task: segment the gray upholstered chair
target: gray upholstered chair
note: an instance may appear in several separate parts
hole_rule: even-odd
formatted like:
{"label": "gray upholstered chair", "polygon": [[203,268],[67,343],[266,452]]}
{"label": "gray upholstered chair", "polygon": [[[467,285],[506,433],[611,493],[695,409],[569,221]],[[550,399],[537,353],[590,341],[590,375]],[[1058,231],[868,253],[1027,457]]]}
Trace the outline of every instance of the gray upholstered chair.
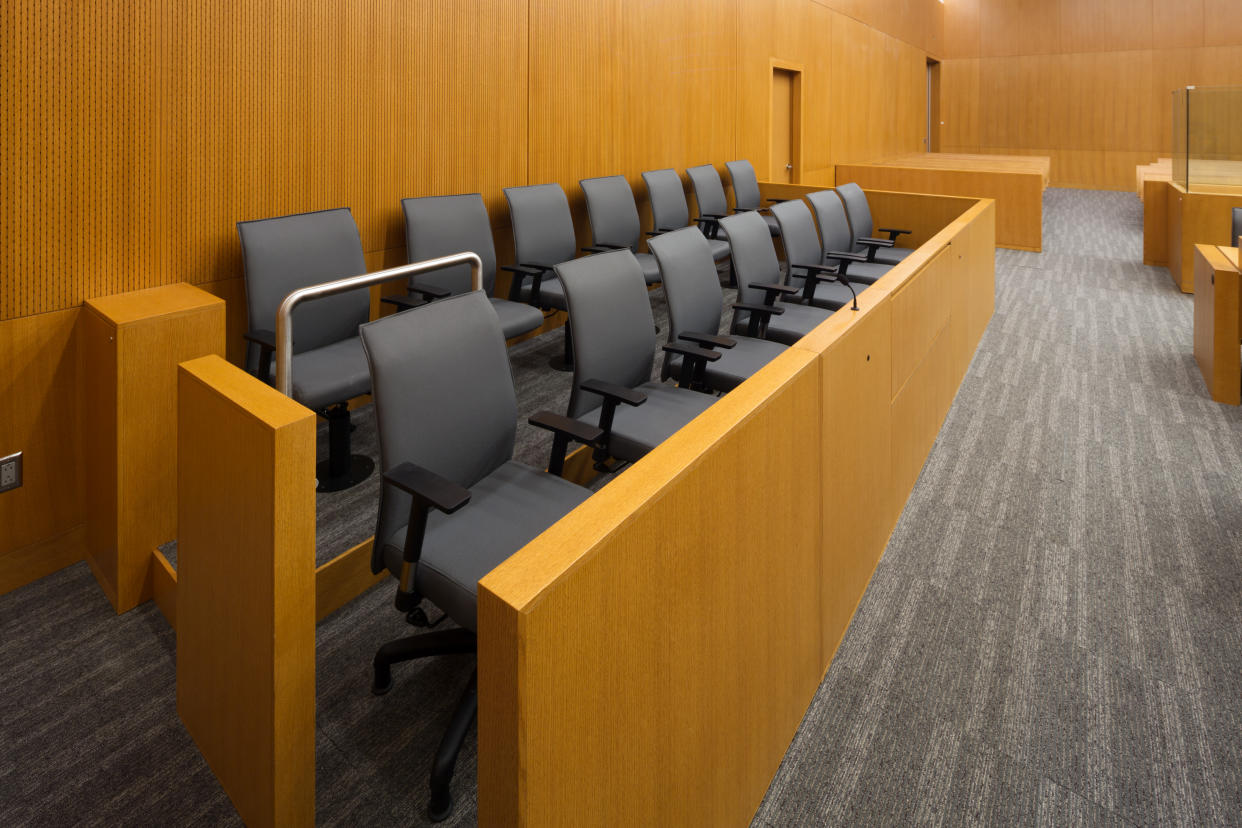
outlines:
{"label": "gray upholstered chair", "polygon": [[780,298],[798,294],[798,289],[785,283],[766,224],[756,212],[731,215],[721,221],[722,231],[727,234],[731,245],[734,271],[738,286],[738,298],[745,305],[777,306],[783,313],[767,315],[740,308],[735,310],[732,328],[734,332],[746,331],[748,335],[762,337],[787,344],[796,342],[832,315],[833,311],[816,306],[777,302]]}
{"label": "gray upholstered chair", "polygon": [[[695,229],[690,227],[663,234],[650,240],[649,245],[660,263],[669,310],[668,343],[688,342],[719,351],[720,359],[688,366],[678,354],[666,352],[662,372],[662,377],[678,376],[685,378],[697,370],[698,376],[690,376],[688,383],[717,391],[730,391],[784,351],[786,346],[768,340],[743,336],[723,336],[719,334],[723,312],[724,296],[706,238]],[[734,304],[734,309],[751,310],[761,315],[780,314],[783,308]]]}
{"label": "gray upholstered chair", "polygon": [[[395,607],[415,626],[431,627],[421,603],[425,597],[457,625],[388,642],[375,655],[373,692],[380,696],[390,690],[392,664],[435,655],[476,652],[477,581],[584,500],[590,492],[555,475],[513,461],[517,410],[505,341],[491,303],[480,290],[457,295],[363,325],[361,333],[373,387],[384,477],[372,556],[372,571],[388,570],[398,581]],[[431,766],[429,817],[438,822],[452,811],[450,785],[458,753],[477,710],[477,672],[471,676]],[[555,430],[562,453],[569,438],[595,443],[601,430],[544,411],[531,422]]]}
{"label": "gray upholstered chair", "polygon": [[[576,254],[576,237],[568,201],[562,188],[557,184],[538,185],[504,188],[509,207],[515,247],[515,265],[501,267],[514,275],[509,298],[526,302],[541,309],[567,310],[563,289],[553,270],[555,265],[573,259]],[[564,351],[562,357],[553,361],[552,366],[558,370],[571,370],[573,361],[573,347],[570,329],[566,324],[564,332]]]}
{"label": "gray upholstered chair", "polygon": [[[543,324],[543,312],[529,304],[493,297],[497,263],[489,218],[481,194],[456,195],[402,199],[408,259],[411,263],[467,251],[476,253],[481,260],[483,286],[499,319],[506,339],[531,332]],[[471,288],[469,266],[462,265],[412,277],[409,286],[411,293],[434,291],[440,297],[468,292]],[[408,301],[397,303],[409,307]]]}
{"label": "gray upholstered chair", "polygon": [[[745,159],[726,162],[734,195],[734,212],[765,211],[761,203],[761,196],[755,171],[751,163]],[[772,236],[779,236],[780,229],[775,217],[765,212],[761,212]]]}
{"label": "gray upholstered chair", "polygon": [[[347,207],[237,223],[241,243],[250,329],[245,336],[251,348],[259,348],[256,372],[265,382],[270,382],[277,310],[285,297],[297,289],[366,273],[366,267],[358,231]],[[370,475],[374,464],[369,457],[351,454],[348,400],[370,392],[370,378],[357,327],[368,320],[370,305],[369,292],[366,288],[305,302],[293,312],[292,397],[327,420],[329,429],[329,458],[317,465],[318,491],[336,491],[351,487]]]}
{"label": "gray upholstered chair", "polygon": [[658,284],[660,280],[658,264],[652,254],[638,252],[642,236],[640,219],[633,192],[624,176],[617,175],[580,180],[580,184],[585,197],[594,245],[598,248],[611,249],[628,249],[634,253],[648,285]]}
{"label": "gray upholstered chair", "polygon": [[[779,224],[787,261],[787,283],[801,291],[802,300],[809,304],[833,310],[853,303],[857,293],[868,286],[862,282],[845,285],[838,281],[843,263],[825,260],[810,208],[803,199],[792,199],[774,205],[770,210]],[[848,261],[844,263],[846,269],[852,263]]]}
{"label": "gray upholstered chair", "polygon": [[694,192],[699,215],[696,221],[700,222],[710,238],[718,237],[718,221],[729,214],[727,199],[720,177],[714,166],[708,164],[687,168],[686,172]]}
{"label": "gray upholstered chair", "polygon": [[[673,168],[642,172],[642,177],[648,190],[653,219],[652,235],[679,229],[690,225],[689,208],[681,178]],[[695,221],[699,229],[708,240],[709,249],[713,259],[717,263],[729,261],[729,247],[727,241],[717,237],[715,219],[700,219]]]}
{"label": "gray upholstered chair", "polygon": [[[556,267],[570,307],[569,321],[576,345],[574,380],[568,406],[568,416],[600,427],[605,433],[595,453],[596,469],[606,470],[609,456],[622,461],[636,461],[711,405],[715,398],[686,388],[674,387],[650,380],[656,345],[655,325],[641,268],[628,248],[579,259]],[[685,341],[666,344],[665,350],[690,361],[719,359],[717,353]]]}
{"label": "gray upholstered chair", "polygon": [[853,252],[853,243],[847,216],[841,199],[830,189],[808,193],[806,199],[814,210],[821,239],[825,262],[830,264],[848,262],[847,274],[851,282],[872,284],[894,267],[891,263],[869,262],[864,254]]}
{"label": "gray upholstered chair", "polygon": [[1242,207],[1234,207],[1232,210],[1232,229],[1228,246],[1233,247],[1240,246],[1239,237],[1242,237]]}
{"label": "gray upholstered chair", "polygon": [[874,231],[870,209],[865,193],[856,183],[847,183],[836,188],[837,193],[844,204],[850,225],[853,243],[849,250],[866,254],[868,261],[895,264],[909,256],[914,250],[895,247],[895,241],[900,235],[909,234],[909,230],[890,228],[878,228],[879,232],[888,234],[888,239],[881,239],[873,236]]}

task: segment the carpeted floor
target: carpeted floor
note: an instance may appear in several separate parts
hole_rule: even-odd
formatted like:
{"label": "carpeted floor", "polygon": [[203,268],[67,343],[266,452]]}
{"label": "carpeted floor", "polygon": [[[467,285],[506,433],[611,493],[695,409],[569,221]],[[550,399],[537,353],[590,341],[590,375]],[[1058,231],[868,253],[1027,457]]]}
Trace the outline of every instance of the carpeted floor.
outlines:
{"label": "carpeted floor", "polygon": [[[1141,267],[1141,206],[1132,195],[1050,189],[1045,202],[1045,254],[997,252],[997,311],[853,623],[755,820],[755,825],[950,824],[1242,824],[1242,420],[1242,412],[1209,402],[1190,353],[1191,299],[1176,292],[1164,270]],[[236,814],[175,714],[175,638],[152,604],[115,617],[83,563],[0,598],[0,825],[126,824],[139,825],[238,824]],[[387,697],[370,696],[368,663],[377,644],[408,633],[383,583],[318,626],[317,816],[320,824],[422,825],[428,763],[473,662],[458,656],[405,665]],[[523,418],[539,408],[563,410],[571,378],[544,369],[561,344],[556,332],[511,349]],[[372,532],[374,493],[321,510],[320,550]],[[475,743],[470,739],[459,764],[453,825],[474,823]],[[518,456],[538,465],[546,460],[547,438],[520,424]]]}

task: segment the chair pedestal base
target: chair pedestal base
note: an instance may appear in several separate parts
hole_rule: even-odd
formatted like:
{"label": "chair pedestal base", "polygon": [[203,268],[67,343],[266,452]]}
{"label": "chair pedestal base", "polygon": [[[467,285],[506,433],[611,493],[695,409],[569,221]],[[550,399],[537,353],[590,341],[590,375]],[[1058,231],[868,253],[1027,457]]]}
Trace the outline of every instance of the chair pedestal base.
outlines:
{"label": "chair pedestal base", "polygon": [[356,485],[369,477],[374,469],[374,460],[364,455],[353,454],[349,458],[349,464],[344,475],[330,476],[332,462],[328,460],[319,462],[316,467],[316,473],[317,479],[316,492],[321,493],[342,491]]}

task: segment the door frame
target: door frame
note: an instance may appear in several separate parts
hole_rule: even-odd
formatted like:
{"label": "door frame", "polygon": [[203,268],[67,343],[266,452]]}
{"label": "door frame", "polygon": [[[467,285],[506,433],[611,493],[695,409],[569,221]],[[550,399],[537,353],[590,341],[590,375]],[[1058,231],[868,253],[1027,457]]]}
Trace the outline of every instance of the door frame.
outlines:
{"label": "door frame", "polygon": [[[801,183],[803,170],[803,78],[804,68],[803,64],[773,57],[770,61],[767,79],[769,92],[767,155],[770,165],[773,151],[772,141],[773,81],[774,70],[782,70],[792,74],[791,130],[792,160],[791,183]],[[769,169],[769,178],[774,180],[773,171]]]}

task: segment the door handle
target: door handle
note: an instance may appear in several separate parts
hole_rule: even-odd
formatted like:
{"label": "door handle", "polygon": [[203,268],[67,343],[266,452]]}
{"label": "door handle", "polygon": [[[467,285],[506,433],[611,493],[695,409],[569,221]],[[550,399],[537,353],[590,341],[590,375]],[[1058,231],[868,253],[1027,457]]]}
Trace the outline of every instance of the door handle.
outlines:
{"label": "door handle", "polygon": [[787,163],[785,167],[786,170],[791,170],[794,168],[793,167],[792,163]]}

